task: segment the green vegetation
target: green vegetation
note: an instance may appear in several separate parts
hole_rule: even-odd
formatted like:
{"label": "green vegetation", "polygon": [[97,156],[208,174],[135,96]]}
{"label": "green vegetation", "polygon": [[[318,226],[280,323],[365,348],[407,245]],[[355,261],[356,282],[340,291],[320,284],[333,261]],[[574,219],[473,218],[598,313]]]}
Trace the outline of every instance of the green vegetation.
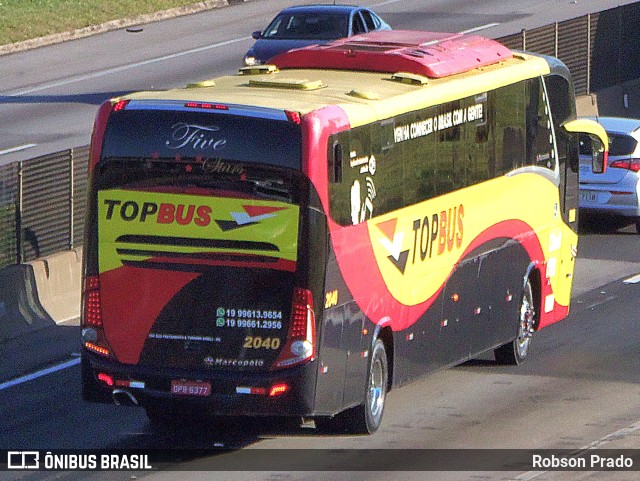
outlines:
{"label": "green vegetation", "polygon": [[0,45],[8,44],[30,39],[73,30],[118,19],[156,12],[167,9],[196,4],[195,0],[0,0]]}

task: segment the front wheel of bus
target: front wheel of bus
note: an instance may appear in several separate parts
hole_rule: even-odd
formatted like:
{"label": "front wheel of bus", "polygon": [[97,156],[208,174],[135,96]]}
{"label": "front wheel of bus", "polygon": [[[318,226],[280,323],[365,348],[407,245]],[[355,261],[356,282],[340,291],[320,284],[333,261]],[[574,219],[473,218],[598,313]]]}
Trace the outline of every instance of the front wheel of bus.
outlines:
{"label": "front wheel of bus", "polygon": [[527,356],[535,326],[536,314],[534,304],[533,292],[530,280],[527,280],[522,296],[521,305],[519,310],[518,329],[516,339],[497,348],[494,351],[496,361],[501,364],[512,365],[517,365],[523,362]]}

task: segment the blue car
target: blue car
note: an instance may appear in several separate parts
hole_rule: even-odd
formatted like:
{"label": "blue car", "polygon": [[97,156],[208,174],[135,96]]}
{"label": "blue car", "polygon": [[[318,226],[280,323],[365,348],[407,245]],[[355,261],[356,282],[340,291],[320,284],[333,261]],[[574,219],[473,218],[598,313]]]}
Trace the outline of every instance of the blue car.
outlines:
{"label": "blue car", "polygon": [[640,119],[608,117],[599,117],[594,119],[604,127],[609,137],[609,146],[608,163],[605,174],[592,174],[591,169],[591,144],[588,138],[581,138],[580,151],[580,212],[583,217],[583,223],[585,218],[605,215],[625,218],[635,223],[636,231],[640,235]]}
{"label": "blue car", "polygon": [[267,63],[269,59],[279,54],[295,48],[300,48],[314,44],[321,44],[333,40],[378,30],[391,30],[390,26],[371,10],[363,7],[347,5],[310,5],[290,7],[285,9],[278,14],[264,31],[255,31],[252,35],[256,42],[247,53],[244,59],[245,65],[250,66]]}

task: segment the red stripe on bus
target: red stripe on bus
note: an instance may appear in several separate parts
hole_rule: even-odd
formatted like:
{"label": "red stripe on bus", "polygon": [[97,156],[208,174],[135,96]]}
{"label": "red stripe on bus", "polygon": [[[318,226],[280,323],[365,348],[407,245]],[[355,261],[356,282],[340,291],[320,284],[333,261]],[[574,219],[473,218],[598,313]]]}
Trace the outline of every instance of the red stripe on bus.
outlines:
{"label": "red stripe on bus", "polygon": [[[383,277],[379,269],[369,238],[368,227],[366,223],[345,227],[338,226],[335,222],[329,221],[334,250],[341,273],[357,304],[369,319],[376,323],[383,322],[396,331],[406,329],[415,323],[432,305],[444,288],[453,271],[445,281],[434,293],[431,297],[416,305],[406,305],[395,299],[387,288]],[[517,220],[506,220],[489,227],[473,240],[458,260],[463,259],[472,251],[487,242],[499,238],[511,238],[519,242],[527,252],[530,260],[537,263],[541,273],[541,278],[545,279],[544,254],[538,238],[527,223]],[[553,323],[553,313],[546,314],[541,312],[541,326]],[[551,286],[543,285],[542,299],[551,292]]]}
{"label": "red stripe on bus", "polygon": [[124,266],[101,274],[100,279],[103,320],[106,338],[118,360],[126,364],[137,364],[145,341],[159,314],[171,299],[191,281],[197,277],[199,273],[175,271],[161,271]]}

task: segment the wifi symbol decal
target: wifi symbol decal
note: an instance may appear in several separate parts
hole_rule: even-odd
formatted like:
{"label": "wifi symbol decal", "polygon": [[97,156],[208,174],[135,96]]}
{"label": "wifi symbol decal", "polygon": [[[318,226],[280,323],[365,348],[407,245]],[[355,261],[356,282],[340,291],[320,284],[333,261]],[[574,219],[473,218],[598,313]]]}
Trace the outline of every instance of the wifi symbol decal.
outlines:
{"label": "wifi symbol decal", "polygon": [[375,186],[371,177],[367,177],[366,179],[367,189],[368,198],[372,200],[376,198],[376,191]]}

